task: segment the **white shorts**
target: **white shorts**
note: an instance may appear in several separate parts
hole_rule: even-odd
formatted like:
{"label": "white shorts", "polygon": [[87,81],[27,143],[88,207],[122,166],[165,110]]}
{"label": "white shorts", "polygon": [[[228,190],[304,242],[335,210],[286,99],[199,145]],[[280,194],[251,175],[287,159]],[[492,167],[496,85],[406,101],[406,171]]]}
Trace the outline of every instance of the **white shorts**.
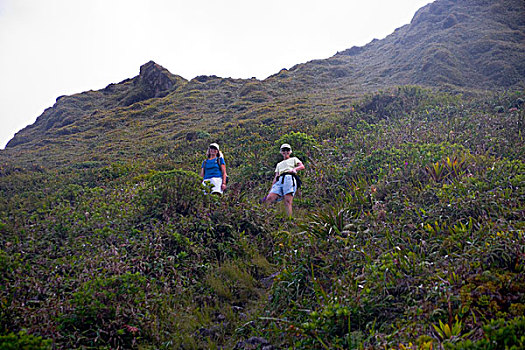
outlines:
{"label": "white shorts", "polygon": [[272,186],[270,193],[274,193],[280,196],[279,200],[281,200],[284,195],[289,194],[295,195],[296,189],[297,191],[297,186],[296,182],[292,176],[293,175],[287,175],[283,177],[285,178],[279,177],[278,179]]}
{"label": "white shorts", "polygon": [[220,177],[216,177],[208,179],[207,179],[202,182],[205,186],[207,182],[212,184],[213,186],[211,190],[212,193],[223,193],[221,186],[222,186],[222,178]]}

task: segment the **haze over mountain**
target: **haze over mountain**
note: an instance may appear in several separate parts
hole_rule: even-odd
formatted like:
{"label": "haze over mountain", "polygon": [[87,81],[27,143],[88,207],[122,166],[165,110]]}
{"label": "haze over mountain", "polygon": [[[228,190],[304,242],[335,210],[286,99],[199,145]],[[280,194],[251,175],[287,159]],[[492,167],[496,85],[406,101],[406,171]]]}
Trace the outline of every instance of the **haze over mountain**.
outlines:
{"label": "haze over mountain", "polygon": [[420,9],[409,23],[382,40],[375,40],[362,47],[353,47],[324,60],[315,60],[277,73],[264,80],[225,79],[214,76],[202,76],[189,81],[171,73],[156,63],[150,62],[141,67],[139,76],[109,86],[102,90],[58,97],[55,105],[44,112],[35,123],[18,132],[1,154],[27,158],[27,149],[38,158],[46,158],[52,153],[63,155],[72,152],[88,157],[97,144],[120,140],[119,153],[136,154],[140,150],[133,150],[133,142],[139,129],[137,121],[145,122],[144,126],[152,124],[159,128],[157,135],[151,135],[153,144],[158,137],[168,141],[174,138],[189,137],[199,130],[208,132],[220,123],[249,120],[257,123],[278,116],[282,109],[306,98],[310,104],[323,101],[324,107],[318,106],[316,113],[328,113],[345,105],[344,97],[382,89],[390,86],[410,84],[448,89],[477,89],[481,90],[523,88],[525,79],[525,6],[521,0],[501,0],[495,1],[475,0],[463,1],[439,0]]}

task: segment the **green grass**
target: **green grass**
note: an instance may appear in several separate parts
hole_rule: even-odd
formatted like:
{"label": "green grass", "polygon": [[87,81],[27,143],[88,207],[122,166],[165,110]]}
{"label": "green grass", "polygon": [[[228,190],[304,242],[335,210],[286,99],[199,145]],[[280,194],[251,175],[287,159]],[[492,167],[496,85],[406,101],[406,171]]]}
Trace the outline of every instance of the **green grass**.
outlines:
{"label": "green grass", "polygon": [[[0,334],[4,343],[35,342],[35,348],[48,346],[47,338],[58,348],[230,348],[251,337],[262,337],[278,348],[410,348],[467,347],[500,337],[499,332],[524,337],[519,317],[525,309],[524,253],[524,189],[523,92],[474,95],[448,94],[406,86],[360,97],[335,99],[333,105],[316,99],[273,101],[274,106],[255,115],[255,122],[238,123],[233,113],[231,127],[212,129],[213,120],[196,120],[174,130],[179,115],[162,106],[172,95],[150,102],[170,115],[157,122],[154,115],[129,117],[130,108],[111,112],[123,131],[87,148],[92,127],[100,128],[98,139],[108,138],[102,117],[76,121],[84,133],[64,135],[60,142],[17,158],[16,148],[6,154],[0,169]],[[258,201],[268,192],[275,164],[279,161],[278,145],[287,141],[307,167],[301,174],[304,186],[295,200],[293,221],[283,220],[280,207],[262,207]],[[225,154],[231,184],[223,197],[206,196],[196,174],[209,142],[218,141]],[[286,109],[288,123],[281,123],[278,114]],[[257,86],[246,86],[247,95],[256,90]],[[28,161],[41,153],[46,159]]]}

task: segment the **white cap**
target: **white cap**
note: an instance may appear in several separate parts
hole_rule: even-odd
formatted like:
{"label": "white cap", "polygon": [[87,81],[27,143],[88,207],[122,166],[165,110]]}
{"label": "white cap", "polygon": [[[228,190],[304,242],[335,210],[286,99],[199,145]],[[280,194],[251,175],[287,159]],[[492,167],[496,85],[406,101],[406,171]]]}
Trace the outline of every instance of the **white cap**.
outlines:
{"label": "white cap", "polygon": [[209,146],[209,147],[213,147],[217,149],[218,150],[220,150],[219,145],[216,143],[211,143]]}
{"label": "white cap", "polygon": [[286,148],[290,149],[291,152],[292,150],[292,149],[290,145],[286,143],[285,143],[280,146],[280,150],[284,149],[282,148]]}

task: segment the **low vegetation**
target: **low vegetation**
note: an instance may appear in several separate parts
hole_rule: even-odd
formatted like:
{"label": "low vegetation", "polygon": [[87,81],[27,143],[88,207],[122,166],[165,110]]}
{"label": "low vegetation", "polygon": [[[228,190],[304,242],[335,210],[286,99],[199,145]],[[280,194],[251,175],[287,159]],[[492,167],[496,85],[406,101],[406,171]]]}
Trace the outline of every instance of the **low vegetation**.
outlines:
{"label": "low vegetation", "polygon": [[[317,101],[275,102],[284,117],[250,107],[251,116],[209,125],[195,122],[168,141],[151,143],[155,133],[163,128],[160,118],[135,116],[135,130],[135,145],[103,143],[94,148],[91,160],[68,147],[67,159],[59,154],[33,164],[10,159],[0,165],[0,349],[96,348],[109,349],[297,348],[302,349],[517,349],[525,347],[525,215],[524,92],[465,95],[432,91],[409,85],[360,97],[346,97],[333,108]],[[278,145],[286,141],[307,167],[302,173],[303,186],[294,201],[294,219],[288,221],[280,206],[269,207],[259,204],[269,188],[275,163],[279,160]],[[230,184],[223,197],[208,195],[196,174],[209,142],[220,142],[230,174]],[[268,98],[256,84],[245,87],[246,98]],[[74,135],[59,141],[74,143]],[[104,114],[108,122],[119,121]]]}

